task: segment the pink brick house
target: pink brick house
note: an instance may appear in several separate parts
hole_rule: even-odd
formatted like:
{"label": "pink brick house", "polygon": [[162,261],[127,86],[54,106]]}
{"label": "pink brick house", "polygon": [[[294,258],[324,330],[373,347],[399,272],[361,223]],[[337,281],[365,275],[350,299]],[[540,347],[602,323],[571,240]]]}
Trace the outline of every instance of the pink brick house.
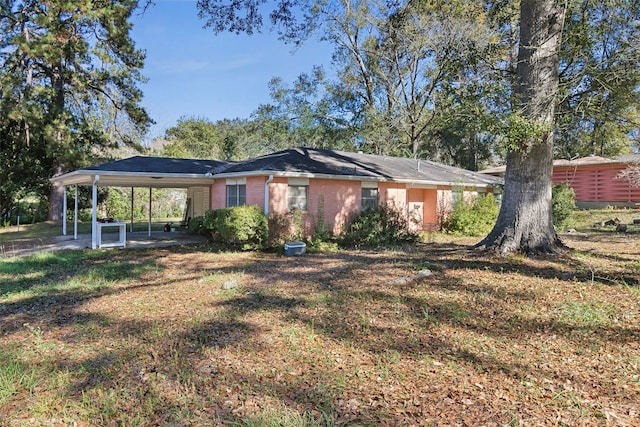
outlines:
{"label": "pink brick house", "polygon": [[338,234],[354,212],[383,203],[392,204],[406,213],[416,228],[422,230],[437,230],[443,211],[451,206],[453,198],[488,192],[499,192],[501,180],[492,177],[429,161],[394,157],[305,148],[297,148],[275,153],[250,160],[231,164],[215,176],[216,180],[211,186],[211,208],[215,209],[240,203],[261,206],[266,214],[284,214],[294,209],[301,209],[308,225],[321,223]]}
{"label": "pink brick house", "polygon": [[168,188],[187,188],[189,217],[203,215],[207,209],[216,209],[243,204],[260,206],[267,215],[284,215],[295,209],[301,212],[308,230],[320,223],[335,233],[340,233],[352,214],[381,203],[388,203],[403,211],[417,230],[433,230],[438,228],[440,220],[455,200],[483,193],[500,193],[503,180],[499,178],[425,160],[306,148],[295,148],[240,162],[223,162],[211,160],[176,159],[138,156],[94,166],[52,178],[67,187],[73,185],[93,185],[95,194],[97,186]]}

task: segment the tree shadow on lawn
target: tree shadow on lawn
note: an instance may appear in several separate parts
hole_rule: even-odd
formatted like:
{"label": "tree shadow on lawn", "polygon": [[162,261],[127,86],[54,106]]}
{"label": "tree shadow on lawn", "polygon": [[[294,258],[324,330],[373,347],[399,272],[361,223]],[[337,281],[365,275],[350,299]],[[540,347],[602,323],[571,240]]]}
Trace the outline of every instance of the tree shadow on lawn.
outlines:
{"label": "tree shadow on lawn", "polygon": [[[554,319],[527,318],[502,310],[499,304],[507,298],[513,303],[530,304],[535,303],[535,292],[478,284],[471,288],[461,283],[459,275],[451,273],[461,269],[488,269],[497,273],[509,266],[510,271],[546,278],[564,278],[565,271],[554,268],[542,269],[544,276],[500,259],[455,259],[462,248],[450,245],[424,252],[384,254],[365,252],[320,254],[299,258],[254,256],[243,267],[248,293],[232,293],[215,304],[225,310],[216,315],[174,328],[159,321],[117,319],[75,312],[80,305],[90,299],[143,287],[172,285],[161,277],[144,284],[95,291],[76,289],[49,295],[40,295],[0,305],[0,321],[11,313],[14,329],[34,319],[56,325],[105,324],[109,327],[98,328],[99,339],[132,342],[122,348],[109,349],[78,362],[57,361],[60,370],[85,372],[84,376],[66,388],[70,398],[84,395],[98,397],[98,392],[126,392],[116,407],[131,397],[131,408],[147,406],[146,421],[159,424],[173,422],[199,409],[208,408],[212,417],[224,420],[247,420],[247,416],[233,411],[243,406],[250,412],[246,399],[264,394],[301,413],[320,411],[344,422],[403,421],[382,407],[361,408],[356,418],[349,418],[349,409],[338,403],[344,396],[342,388],[320,367],[309,367],[310,373],[292,376],[284,380],[253,372],[250,365],[203,368],[202,364],[222,362],[209,359],[209,350],[239,349],[251,353],[269,350],[261,337],[270,327],[248,320],[251,315],[264,311],[293,326],[303,326],[329,341],[342,343],[365,354],[382,355],[394,350],[404,357],[420,358],[425,356],[454,361],[477,370],[517,378],[553,376],[551,370],[514,357],[507,358],[485,352],[472,341],[475,337],[507,342],[556,335],[581,347],[591,345],[594,335],[601,345],[609,343],[626,344],[638,339],[640,330],[613,325],[595,326],[574,325]],[[423,267],[425,258],[436,265],[445,264],[444,270],[410,285],[390,285],[388,278],[411,273]],[[459,301],[412,294],[422,286],[455,293]],[[440,326],[473,333],[467,345],[434,330]],[[199,266],[206,271],[238,272],[238,265],[213,268],[204,263]],[[227,386],[245,402],[225,395],[211,395],[214,391]],[[130,408],[120,407],[112,419],[125,421]],[[363,284],[362,272],[376,268],[375,279]],[[390,318],[391,325],[370,321]],[[95,406],[97,411],[109,409],[106,403]],[[78,337],[62,336],[72,345]],[[321,302],[311,301],[310,296],[321,296]],[[573,381],[580,381],[583,374],[577,373]],[[156,336],[152,332],[155,328],[164,328]],[[136,341],[146,342],[147,346],[137,346]],[[419,414],[407,413],[418,420]],[[183,278],[174,280],[177,286]]]}
{"label": "tree shadow on lawn", "polygon": [[[432,245],[424,251],[428,257],[433,256],[433,262],[446,268],[455,269],[487,270],[497,273],[515,273],[542,279],[572,280],[609,285],[616,284],[624,284],[632,286],[640,286],[640,274],[635,271],[630,271],[627,265],[627,271],[596,271],[588,259],[578,256],[586,250],[569,249],[568,253],[562,255],[542,256],[528,258],[518,255],[514,255],[507,257],[494,256],[484,251],[477,251],[461,245],[447,243]],[[638,258],[627,258],[606,254],[589,252],[589,256],[604,261],[610,266],[612,261],[621,263],[630,262],[639,262]]]}
{"label": "tree shadow on lawn", "polygon": [[[140,283],[134,282],[148,273],[162,270],[153,258],[134,259],[124,256],[114,258],[104,254],[95,258],[86,259],[75,257],[53,257],[34,263],[42,268],[42,272],[35,278],[25,278],[17,277],[8,283],[3,283],[1,287],[5,295],[18,294],[26,292],[25,296],[14,300],[0,301],[0,330],[6,337],[22,329],[26,323],[44,323],[58,327],[97,320],[79,310],[89,301],[109,296],[121,294],[140,289],[168,286],[181,282],[185,277],[168,280],[159,276]],[[82,261],[77,264],[67,265],[67,259]],[[29,259],[21,261],[27,266],[32,265]]]}
{"label": "tree shadow on lawn", "polygon": [[[393,350],[406,357],[419,358],[426,355],[444,361],[454,360],[474,370],[521,379],[529,377],[542,378],[556,378],[559,373],[552,368],[545,368],[515,357],[507,359],[481,351],[470,343],[467,347],[440,335],[430,334],[431,324],[449,324],[455,327],[474,331],[478,336],[489,335],[499,341],[522,340],[528,337],[542,339],[545,334],[558,334],[581,345],[590,344],[586,339],[599,328],[577,327],[553,321],[536,323],[526,319],[503,316],[498,319],[490,319],[494,326],[491,330],[479,325],[485,321],[478,316],[490,317],[481,311],[469,312],[469,319],[460,320],[457,314],[462,308],[456,304],[429,305],[434,316],[425,323],[419,309],[428,305],[423,300],[407,298],[404,303],[416,314],[415,332],[404,328],[363,325],[360,318],[362,311],[342,306],[334,307],[323,316],[305,314],[303,302],[273,297],[255,300],[250,297],[235,297],[221,304],[230,310],[243,316],[249,311],[279,311],[286,322],[296,325],[301,324],[332,341],[344,343],[346,347],[373,354],[384,355]],[[284,384],[262,376],[254,375],[248,370],[234,371],[232,382],[239,381],[244,384],[250,384],[276,398],[286,401],[292,400],[297,408],[330,410],[338,417],[348,417],[347,411],[335,405],[342,395],[341,391],[335,390],[330,394],[309,399],[309,384],[320,384],[314,379],[299,380],[296,376],[290,378],[291,383]],[[217,327],[205,324],[193,331],[193,335],[208,337],[197,339],[197,344],[218,347],[222,342],[214,335]],[[357,292],[345,295],[347,300],[364,298],[389,304],[397,303],[396,297],[382,292]],[[396,418],[382,409],[360,408],[361,421],[382,420],[400,422],[400,418]],[[250,331],[243,327],[243,333],[234,337],[235,343],[223,339],[223,345],[245,345],[249,348],[257,348],[255,335],[256,330]],[[622,331],[617,328],[605,328],[608,341],[627,333],[622,342],[630,342],[638,331]],[[589,380],[578,373],[566,373],[565,378],[578,383]]]}
{"label": "tree shadow on lawn", "polygon": [[[96,284],[121,281],[127,279],[134,279],[150,271],[156,270],[158,266],[155,260],[147,256],[134,257],[129,253],[102,252],[90,253],[86,251],[63,251],[65,252],[46,253],[0,261],[0,275],[11,276],[0,281],[0,298],[8,296],[13,293],[29,291],[33,288],[42,288],[35,291],[40,294],[54,293],[58,290],[55,286],[63,286],[76,280],[84,282],[88,288]],[[54,291],[49,291],[46,287],[52,287]]]}
{"label": "tree shadow on lawn", "polygon": [[[516,362],[510,367],[496,359],[472,354],[470,350],[462,350],[456,345],[434,338],[429,332],[431,327],[443,324],[469,331],[481,336],[488,336],[498,341],[540,339],[549,336],[559,336],[580,347],[592,346],[595,339],[603,345],[607,343],[627,344],[636,342],[640,334],[640,328],[614,325],[581,325],[552,318],[546,319],[536,319],[508,312],[500,305],[507,299],[514,304],[535,304],[535,292],[516,291],[502,288],[497,293],[495,288],[487,286],[475,286],[471,290],[459,285],[457,276],[453,278],[438,272],[439,278],[417,285],[457,291],[467,303],[452,301],[441,301],[434,297],[428,298],[413,297],[386,284],[373,285],[365,289],[354,290],[333,288],[330,292],[330,307],[321,314],[307,315],[303,309],[309,305],[303,300],[270,296],[241,295],[219,303],[240,317],[252,311],[279,311],[287,321],[303,324],[333,339],[350,342],[354,345],[367,351],[378,353],[394,350],[404,354],[414,355],[436,353],[514,373],[524,376],[535,373],[537,368],[528,367]],[[382,307],[393,307],[406,313],[411,318],[411,325],[406,327],[383,327],[366,324],[362,316],[385,316],[384,308],[377,312],[369,310],[378,305]],[[355,306],[359,302],[366,301],[361,307]],[[480,300],[474,297],[481,294]]]}

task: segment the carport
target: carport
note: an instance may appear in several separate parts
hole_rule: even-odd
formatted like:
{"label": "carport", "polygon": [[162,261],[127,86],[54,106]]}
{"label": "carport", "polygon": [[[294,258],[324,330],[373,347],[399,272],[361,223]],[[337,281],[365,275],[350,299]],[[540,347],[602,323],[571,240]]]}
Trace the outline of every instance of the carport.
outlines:
{"label": "carport", "polygon": [[152,188],[175,188],[208,187],[215,182],[211,175],[224,169],[229,163],[212,160],[181,159],[139,156],[135,156],[126,159],[109,162],[81,169],[52,178],[50,182],[61,184],[64,188],[63,217],[62,235],[67,235],[67,190],[73,186],[74,198],[73,238],[77,240],[78,204],[78,185],[92,186],[92,210],[91,247],[95,249],[100,246],[101,238],[101,227],[106,226],[117,226],[120,233],[119,245],[126,246],[126,236],[125,223],[120,222],[103,225],[99,225],[97,214],[97,187],[128,187],[132,188],[131,213],[131,224],[133,224],[134,201],[133,196],[133,188],[140,187],[149,188],[149,204],[148,235],[151,236],[151,204]]}

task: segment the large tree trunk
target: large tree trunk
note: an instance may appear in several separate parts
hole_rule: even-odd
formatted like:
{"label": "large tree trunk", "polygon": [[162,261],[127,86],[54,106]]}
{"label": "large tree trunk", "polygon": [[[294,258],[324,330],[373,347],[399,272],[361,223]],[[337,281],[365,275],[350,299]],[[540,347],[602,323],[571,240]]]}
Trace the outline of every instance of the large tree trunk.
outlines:
{"label": "large tree trunk", "polygon": [[[50,221],[60,221],[63,219],[64,187],[60,183],[56,182],[51,184],[48,202],[48,214],[47,219]],[[54,166],[54,177],[64,174],[64,168],[62,164],[58,164]]]}
{"label": "large tree trunk", "polygon": [[496,224],[491,232],[476,247],[495,251],[502,255],[514,252],[523,252],[528,254],[557,252],[563,247],[553,227],[551,201],[553,154],[553,130],[556,94],[558,87],[559,51],[565,11],[563,5],[553,0],[522,0],[520,10],[520,42],[518,56],[515,106],[518,112],[534,130],[521,141],[510,141],[513,147],[507,155],[507,161],[503,201]]}
{"label": "large tree trunk", "polygon": [[[65,106],[64,67],[63,61],[61,59],[57,66],[53,68],[53,72],[51,78],[51,86],[56,90],[55,100],[52,110],[51,119],[54,124],[59,125],[57,122],[63,120],[63,114]],[[60,221],[63,219],[64,193],[64,187],[60,184],[56,182],[51,184],[50,192],[48,202],[48,215],[47,219],[50,221]],[[64,143],[64,137],[61,129],[57,129],[55,133],[55,141],[53,145],[55,148],[54,153],[53,166],[54,177],[61,175],[65,173],[65,168],[62,161],[59,157]]]}

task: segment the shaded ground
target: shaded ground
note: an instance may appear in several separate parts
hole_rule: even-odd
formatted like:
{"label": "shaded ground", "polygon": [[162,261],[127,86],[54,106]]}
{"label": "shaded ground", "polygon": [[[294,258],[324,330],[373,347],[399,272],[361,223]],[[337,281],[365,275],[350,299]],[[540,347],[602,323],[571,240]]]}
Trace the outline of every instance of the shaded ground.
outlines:
{"label": "shaded ground", "polygon": [[[54,252],[66,250],[80,250],[92,247],[91,234],[83,234],[74,239],[73,235],[61,236],[51,236],[39,238],[26,238],[0,242],[0,259],[25,256],[43,252]],[[127,232],[126,237],[126,246],[135,249],[177,245],[199,243],[206,241],[206,237],[182,231],[174,232],[153,231],[150,236],[145,230],[144,232]],[[118,241],[118,233],[103,233],[103,243]]]}
{"label": "shaded ground", "polygon": [[[636,236],[620,234],[571,234],[562,237],[576,252],[559,259],[494,258],[466,249],[474,240],[434,238],[431,242],[407,250],[330,252],[291,258],[268,254],[210,252],[208,246],[181,246],[143,250],[68,252],[0,261],[0,425],[218,425],[228,423],[255,425],[638,425],[640,410],[640,260]],[[433,272],[429,277],[397,282],[426,268]]]}

